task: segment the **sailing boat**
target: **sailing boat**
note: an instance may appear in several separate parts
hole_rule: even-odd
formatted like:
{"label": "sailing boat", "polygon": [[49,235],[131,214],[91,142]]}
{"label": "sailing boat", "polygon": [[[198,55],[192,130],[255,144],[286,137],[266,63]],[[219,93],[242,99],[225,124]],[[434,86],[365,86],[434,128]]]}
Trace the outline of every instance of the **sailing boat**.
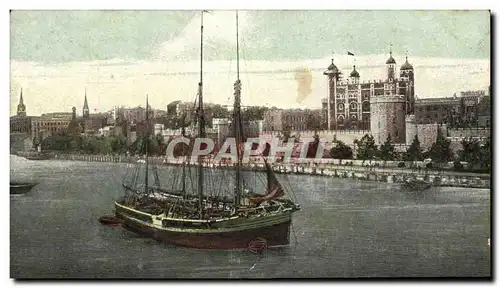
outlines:
{"label": "sailing boat", "polygon": [[[265,166],[265,185],[261,189],[263,194],[256,193],[249,187],[249,182],[240,168],[243,153],[242,148],[243,140],[241,120],[241,84],[239,74],[238,13],[236,13],[237,49],[237,79],[234,85],[234,100],[233,127],[238,156],[232,168],[234,175],[234,197],[211,195],[208,188],[207,169],[203,167],[203,159],[201,155],[195,164],[197,172],[196,187],[192,186],[196,193],[189,194],[186,179],[188,162],[182,165],[182,185],[180,189],[175,188],[169,189],[161,188],[157,170],[154,167],[155,185],[148,185],[148,173],[149,167],[148,154],[149,128],[147,129],[145,145],[145,164],[144,187],[137,186],[138,174],[137,169],[131,185],[124,182],[125,196],[115,202],[116,217],[122,219],[124,228],[172,245],[204,249],[248,249],[252,251],[269,247],[284,246],[289,244],[292,214],[301,209],[299,205],[292,200],[287,190],[277,178],[268,162],[264,158]],[[201,16],[201,54],[200,81],[198,87],[196,121],[198,137],[205,137],[205,127],[203,107],[203,10]],[[224,190],[224,186],[220,185],[216,190]],[[148,117],[146,112],[146,123],[149,123]]]}

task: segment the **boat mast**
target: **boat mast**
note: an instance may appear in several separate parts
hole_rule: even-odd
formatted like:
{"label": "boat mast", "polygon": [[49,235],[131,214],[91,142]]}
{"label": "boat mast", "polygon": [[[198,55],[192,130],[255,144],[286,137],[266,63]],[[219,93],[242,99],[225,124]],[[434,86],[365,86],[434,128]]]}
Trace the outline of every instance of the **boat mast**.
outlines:
{"label": "boat mast", "polygon": [[[199,126],[198,127],[198,137],[205,138],[204,115],[203,106],[203,16],[204,10],[201,11],[201,28],[200,32],[201,36],[200,47],[200,73],[199,92],[198,115]],[[203,166],[202,162],[203,158],[202,156],[198,156],[198,196],[199,204],[198,202],[199,209],[200,219],[203,218]]]}
{"label": "boat mast", "polygon": [[[186,165],[185,160],[182,164],[182,186],[183,198],[186,199],[186,187],[185,183],[186,173]],[[182,132],[182,136],[185,137],[185,121],[186,115],[184,114],[182,118],[182,126],[181,130]],[[185,157],[184,152],[182,156]]]}
{"label": "boat mast", "polygon": [[236,210],[240,203],[241,190],[240,159],[240,126],[240,120],[241,90],[241,82],[239,76],[239,46],[238,11],[236,11],[236,32],[237,72],[237,81],[235,82],[234,89],[235,90],[234,94],[235,98],[234,103],[234,118],[233,123],[235,131],[236,144],[237,156],[236,164],[235,193],[235,203]]}
{"label": "boat mast", "polygon": [[148,113],[149,115],[148,104],[148,95],[146,95],[146,123],[145,150],[145,194],[148,195],[148,170],[149,166],[148,155],[149,133],[149,120]]}

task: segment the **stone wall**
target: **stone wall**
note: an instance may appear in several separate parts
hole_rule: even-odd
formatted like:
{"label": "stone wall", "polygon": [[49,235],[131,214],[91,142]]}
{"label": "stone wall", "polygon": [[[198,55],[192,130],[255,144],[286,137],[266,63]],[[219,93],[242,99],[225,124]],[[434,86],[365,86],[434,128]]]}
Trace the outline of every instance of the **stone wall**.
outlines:
{"label": "stone wall", "polygon": [[[324,130],[320,130],[322,131],[317,131],[317,133],[321,139],[326,141],[330,143],[333,139],[335,134],[337,139],[343,142],[348,145],[352,145],[355,139],[359,139],[358,140],[362,138],[365,134],[370,134],[370,131],[366,130],[359,130],[355,131],[343,130],[334,131]],[[305,131],[291,131],[291,136],[297,136],[297,135],[301,138],[306,138],[313,137],[316,132],[311,130]],[[266,139],[273,137],[279,137],[282,133],[275,131],[265,131],[258,135]]]}
{"label": "stone wall", "polygon": [[448,137],[489,137],[491,134],[491,128],[468,128],[466,129],[449,129],[448,132]]}
{"label": "stone wall", "polygon": [[443,134],[446,136],[446,133],[447,129],[446,125],[436,124],[417,124],[417,133],[420,143],[420,145],[423,151],[426,151],[430,149],[435,142],[436,141],[437,133],[439,128],[442,129]]}

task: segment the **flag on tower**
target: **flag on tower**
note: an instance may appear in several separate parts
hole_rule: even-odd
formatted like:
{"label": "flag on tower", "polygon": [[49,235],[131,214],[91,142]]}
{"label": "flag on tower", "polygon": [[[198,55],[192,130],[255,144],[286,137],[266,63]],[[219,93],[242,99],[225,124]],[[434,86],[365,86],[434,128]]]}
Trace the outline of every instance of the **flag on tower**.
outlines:
{"label": "flag on tower", "polygon": [[347,50],[348,56],[354,56],[354,54],[348,51]]}

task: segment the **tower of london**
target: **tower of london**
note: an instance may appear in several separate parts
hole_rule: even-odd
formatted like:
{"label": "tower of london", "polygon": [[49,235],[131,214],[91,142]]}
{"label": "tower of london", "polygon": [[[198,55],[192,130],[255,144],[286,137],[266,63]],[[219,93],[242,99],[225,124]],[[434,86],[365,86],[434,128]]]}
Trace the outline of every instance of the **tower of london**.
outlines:
{"label": "tower of london", "polygon": [[323,100],[323,115],[326,120],[327,130],[340,130],[351,129],[370,130],[378,143],[384,142],[390,133],[393,143],[406,143],[406,116],[414,113],[415,100],[414,87],[414,70],[407,57],[405,62],[401,67],[397,78],[397,64],[390,50],[389,57],[385,63],[387,71],[385,79],[381,79],[377,81],[361,81],[360,71],[354,66],[347,79],[342,79],[342,73],[334,63],[334,60],[323,74],[328,77],[328,98]]}

